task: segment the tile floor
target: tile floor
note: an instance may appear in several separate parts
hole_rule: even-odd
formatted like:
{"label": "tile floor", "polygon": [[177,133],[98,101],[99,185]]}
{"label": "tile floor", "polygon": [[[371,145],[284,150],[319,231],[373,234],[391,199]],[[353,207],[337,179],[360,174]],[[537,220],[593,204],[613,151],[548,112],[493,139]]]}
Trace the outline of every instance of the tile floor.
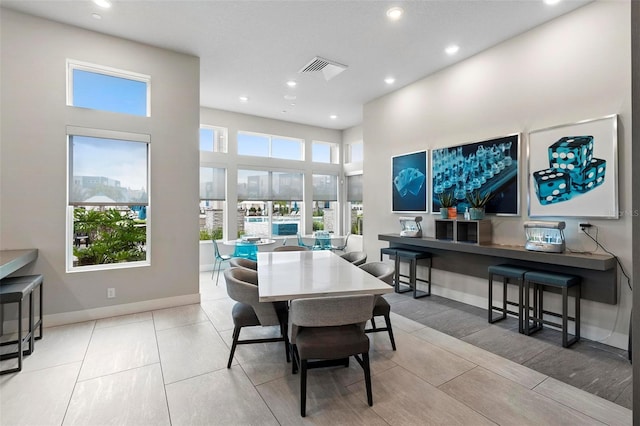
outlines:
{"label": "tile floor", "polygon": [[[233,303],[228,299],[223,282],[217,288],[209,273],[201,273],[201,304],[161,310],[45,329],[45,338],[37,342],[34,354],[26,357],[22,373],[0,376],[0,424],[5,425],[197,425],[360,424],[364,425],[487,424],[517,425],[590,424],[631,425],[631,410],[565,383],[563,379],[528,367],[553,370],[544,355],[556,356],[553,343],[534,353],[513,350],[498,355],[481,348],[506,338],[500,334],[506,327],[491,326],[494,332],[472,324],[449,335],[435,329],[447,327],[446,313],[451,310],[446,300],[439,301],[440,308],[427,309],[426,303],[391,294],[393,310],[405,315],[392,314],[398,349],[392,352],[386,333],[370,333],[374,406],[367,407],[361,368],[353,361],[349,368],[311,370],[308,385],[307,418],[299,417],[298,376],[292,376],[283,355],[282,342],[239,346],[232,369],[226,368],[232,326],[230,310]],[[275,335],[275,328],[261,328],[250,331],[257,336]],[[410,307],[414,302],[422,304],[423,314]],[[10,361],[3,361],[1,367],[5,369]]]}

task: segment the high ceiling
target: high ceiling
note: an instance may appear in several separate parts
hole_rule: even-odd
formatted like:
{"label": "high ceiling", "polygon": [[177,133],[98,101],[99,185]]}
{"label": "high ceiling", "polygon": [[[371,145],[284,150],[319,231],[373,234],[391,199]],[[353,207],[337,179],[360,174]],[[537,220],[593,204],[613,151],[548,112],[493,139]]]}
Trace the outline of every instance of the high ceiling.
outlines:
{"label": "high ceiling", "polygon": [[[111,8],[100,8],[90,0],[51,1],[2,0],[3,7],[99,32],[198,56],[201,62],[200,102],[202,106],[336,129],[347,128],[362,122],[362,104],[388,93],[586,4],[591,0],[566,0],[554,5],[547,5],[541,0],[499,0],[379,1],[375,0],[245,1],[241,0],[159,1],[114,0]],[[349,66],[345,71],[328,81],[320,73],[302,74],[297,72],[317,55]],[[399,20],[392,21],[385,14],[391,6],[400,6],[405,12]],[[443,49],[454,43],[461,47],[456,55],[447,55]],[[390,86],[383,81],[390,75],[396,79]],[[294,80],[298,85],[291,89],[285,83]],[[239,101],[241,95],[250,98],[247,102]]]}

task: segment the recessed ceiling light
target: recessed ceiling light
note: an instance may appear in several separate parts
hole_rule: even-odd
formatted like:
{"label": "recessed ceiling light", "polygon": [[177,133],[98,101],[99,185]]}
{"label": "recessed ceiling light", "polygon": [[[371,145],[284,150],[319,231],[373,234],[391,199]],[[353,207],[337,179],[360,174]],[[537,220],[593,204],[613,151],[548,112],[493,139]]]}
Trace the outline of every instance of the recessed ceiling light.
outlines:
{"label": "recessed ceiling light", "polygon": [[558,4],[561,0],[544,0],[544,3],[548,5],[554,5]]}
{"label": "recessed ceiling light", "polygon": [[445,48],[445,51],[448,55],[452,55],[458,52],[459,50],[459,46],[454,44]]}
{"label": "recessed ceiling light", "polygon": [[328,117],[333,120],[337,119],[338,117],[337,115],[333,114]]}
{"label": "recessed ceiling light", "polygon": [[91,17],[97,20],[101,20],[102,18],[102,16],[100,14],[94,13],[90,16],[93,16]]}
{"label": "recessed ceiling light", "polygon": [[290,88],[296,87],[297,83],[296,81],[290,80],[286,82],[287,86],[292,87]]}
{"label": "recessed ceiling light", "polygon": [[240,96],[239,99],[241,102],[248,102],[249,100],[250,99],[246,96]]}
{"label": "recessed ceiling light", "polygon": [[395,78],[391,77],[388,77],[384,79],[384,82],[389,85],[393,84],[395,82]]}
{"label": "recessed ceiling light", "polygon": [[94,3],[98,6],[102,8],[110,8],[112,5],[110,0],[93,0]]}
{"label": "recessed ceiling light", "polygon": [[393,7],[389,9],[386,12],[387,17],[392,20],[396,20],[400,19],[404,12],[403,8],[397,7]]}

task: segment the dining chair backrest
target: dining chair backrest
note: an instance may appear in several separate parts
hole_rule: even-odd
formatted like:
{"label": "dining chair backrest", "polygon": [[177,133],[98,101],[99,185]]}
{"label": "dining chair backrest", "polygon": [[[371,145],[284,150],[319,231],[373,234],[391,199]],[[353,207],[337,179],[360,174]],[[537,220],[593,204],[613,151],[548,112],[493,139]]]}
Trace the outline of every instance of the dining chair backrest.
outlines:
{"label": "dining chair backrest", "polygon": [[257,262],[250,259],[244,258],[233,258],[229,261],[229,265],[232,267],[242,267],[254,270],[255,272],[257,269]]}
{"label": "dining chair backrest", "polygon": [[393,278],[395,271],[395,267],[389,263],[381,262],[369,262],[371,263],[366,263],[359,266],[360,268],[390,285],[393,285]]}
{"label": "dining chair backrest", "polygon": [[339,256],[348,261],[356,266],[360,266],[366,262],[367,256],[366,252],[358,251],[351,251],[353,252],[348,252],[341,255]]}
{"label": "dining chair backrest", "polygon": [[291,301],[289,315],[289,336],[291,344],[295,344],[295,339],[302,327],[327,327],[340,326],[354,324],[364,325],[372,316],[374,304],[374,295],[357,295],[313,298],[297,299]]}
{"label": "dining chair backrest", "polygon": [[351,235],[351,233],[347,234],[342,244],[340,245],[332,246],[333,251],[334,250],[345,251],[347,247],[349,238]]}
{"label": "dining chair backrest", "polygon": [[212,239],[213,244],[214,248],[214,255],[216,259],[221,260],[223,259],[220,253],[218,245],[216,240],[214,239]]}
{"label": "dining chair backrest", "polygon": [[234,300],[251,306],[255,312],[261,325],[265,326],[281,324],[280,323],[276,310],[272,302],[260,302],[258,291],[258,276],[257,272],[246,268],[231,268],[224,271],[224,275],[227,285],[227,292],[230,298]]}
{"label": "dining chair backrest", "polygon": [[274,252],[294,251],[306,251],[310,250],[306,247],[298,246],[278,246],[273,249]]}

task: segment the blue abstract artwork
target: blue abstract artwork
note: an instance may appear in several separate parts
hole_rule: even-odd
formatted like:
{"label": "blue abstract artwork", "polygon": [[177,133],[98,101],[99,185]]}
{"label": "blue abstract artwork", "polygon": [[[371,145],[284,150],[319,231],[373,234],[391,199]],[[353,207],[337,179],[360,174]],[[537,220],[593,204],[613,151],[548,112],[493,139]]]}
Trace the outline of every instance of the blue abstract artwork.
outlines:
{"label": "blue abstract artwork", "polygon": [[427,151],[420,151],[392,157],[392,211],[397,212],[427,212]]}

